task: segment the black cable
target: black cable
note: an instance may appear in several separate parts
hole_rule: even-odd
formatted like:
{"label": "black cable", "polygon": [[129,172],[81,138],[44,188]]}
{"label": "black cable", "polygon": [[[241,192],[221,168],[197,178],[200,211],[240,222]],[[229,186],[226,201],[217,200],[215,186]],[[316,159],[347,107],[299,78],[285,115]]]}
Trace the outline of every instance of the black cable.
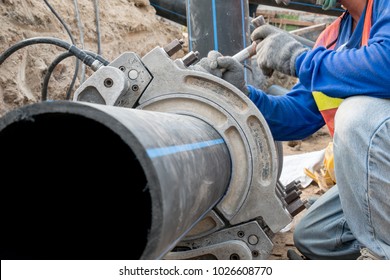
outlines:
{"label": "black cable", "polygon": [[99,0],[94,0],[95,17],[96,23],[97,42],[97,54],[101,55],[102,53],[101,42],[100,27],[99,10]]}
{"label": "black cable", "polygon": [[110,62],[98,54],[92,52],[87,50],[84,50],[85,54],[86,53],[103,64],[105,66],[109,65],[110,63]]}
{"label": "black cable", "polygon": [[[44,0],[44,1],[47,6],[59,21],[62,25],[66,31],[73,45],[76,45],[75,40],[68,26],[67,25],[55,10],[49,3],[47,0]],[[71,83],[68,88],[66,96],[70,96],[76,81],[80,63],[78,59],[76,57],[75,64],[75,69]],[[48,71],[44,79],[45,80],[50,78],[50,72]],[[46,91],[46,95],[47,97],[47,93]]]}
{"label": "black cable", "polygon": [[95,60],[92,56],[88,55],[87,53],[73,45],[67,42],[57,38],[47,37],[34,37],[36,38],[31,38],[23,40],[13,45],[0,55],[0,65],[10,56],[15,52],[24,47],[36,44],[50,44],[58,46],[63,48],[67,50],[88,66],[92,66],[92,65]]}
{"label": "black cable", "polygon": [[[45,76],[42,87],[41,96],[42,101],[46,101],[47,100],[48,86],[50,79],[51,76],[54,70],[58,64],[59,64],[65,59],[71,56],[73,56],[73,54],[69,52],[64,52],[66,53],[63,53],[54,60],[49,67]],[[97,60],[99,61],[106,66],[111,63],[100,56],[92,52],[88,51],[83,51]],[[67,101],[68,99],[69,101],[71,92],[67,92],[66,97]],[[76,79],[78,77],[76,76],[72,78]]]}
{"label": "black cable", "polygon": [[[83,27],[81,22],[79,10],[78,5],[78,1],[76,0],[74,0],[75,17],[76,17],[77,24],[79,29],[80,37],[81,48],[83,49],[85,48],[84,43],[84,36]],[[80,79],[82,84],[84,82],[85,78],[85,65],[82,65],[81,77]]]}
{"label": "black cable", "polygon": [[69,36],[71,41],[73,45],[76,45],[75,40],[73,36],[70,31],[69,27],[67,25],[59,15],[54,9],[48,2],[47,0],[43,0],[47,6],[55,16],[60,22],[63,26]]}
{"label": "black cable", "polygon": [[[68,50],[68,52],[63,54],[56,58],[50,66],[44,80],[44,84],[42,88],[42,100],[47,100],[47,89],[49,80],[54,69],[62,60],[71,55],[75,56],[85,64],[91,66],[95,60],[92,56],[65,41],[56,38],[44,37],[35,37],[37,38],[32,38],[21,41],[8,48],[5,52],[0,55],[0,65],[10,56],[15,52],[24,47],[35,44],[52,44],[63,48]],[[67,91],[67,98],[70,98],[71,91]]]}
{"label": "black cable", "polygon": [[[42,91],[42,100],[47,100],[47,91],[50,78],[56,66],[60,63],[65,59],[72,56],[77,54],[73,52],[67,52],[58,56],[51,64],[48,69],[43,82]],[[1,55],[0,60],[0,65],[14,52],[22,48],[31,44],[40,43],[51,43],[49,42],[41,42],[25,41],[23,44],[23,41],[14,45]],[[43,0],[47,6],[60,22],[68,34],[73,45],[75,45],[75,40],[68,27],[63,20],[54,9],[48,2],[47,0]],[[76,80],[79,67],[79,59],[76,58],[76,62],[74,75],[66,95],[66,98],[69,99]],[[109,65],[109,62],[100,56],[95,54],[91,52],[86,51],[84,52],[93,57],[101,62],[105,65]],[[98,4],[99,3],[95,2],[95,8],[98,16]],[[76,13],[77,15],[79,26],[80,28],[80,23],[77,9]],[[98,48],[100,43],[100,32],[98,32],[99,37]],[[66,48],[67,46],[60,44],[60,46]],[[97,17],[97,25],[99,21]],[[58,45],[57,42],[53,44]],[[75,1],[75,5],[78,3]]]}
{"label": "black cable", "polygon": [[[71,56],[73,56],[73,54],[69,52],[64,52],[55,59],[50,65],[47,70],[47,72],[44,79],[41,91],[41,99],[42,101],[46,101],[47,99],[48,90],[48,86],[51,75],[58,64],[65,59]],[[68,100],[68,91],[66,96],[67,98]]]}
{"label": "black cable", "polygon": [[[75,68],[71,83],[70,84],[67,91],[66,96],[70,96],[73,88],[76,82],[77,77],[79,69],[80,62],[76,57],[75,64]],[[47,70],[46,74],[44,78],[44,82],[46,79],[50,79],[51,74],[48,73],[51,73]],[[49,68],[53,65],[55,61],[61,57],[62,57],[62,54],[55,59],[49,67]],[[42,90],[47,90],[47,88],[42,88]],[[58,65],[58,64],[59,63],[55,64]],[[51,70],[54,71],[54,70],[55,69]],[[47,96],[47,91],[46,94]]]}

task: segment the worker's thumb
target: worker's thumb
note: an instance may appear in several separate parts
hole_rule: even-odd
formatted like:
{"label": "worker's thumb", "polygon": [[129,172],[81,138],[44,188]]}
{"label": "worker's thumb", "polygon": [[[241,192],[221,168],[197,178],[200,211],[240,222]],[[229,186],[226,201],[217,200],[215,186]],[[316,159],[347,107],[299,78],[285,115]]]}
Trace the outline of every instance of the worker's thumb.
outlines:
{"label": "worker's thumb", "polygon": [[214,50],[213,50],[209,52],[207,56],[207,60],[208,60],[210,68],[213,70],[219,68],[218,65],[217,58],[222,57],[222,54]]}
{"label": "worker's thumb", "polygon": [[229,71],[242,71],[243,69],[243,67],[240,62],[239,62],[235,59],[229,56],[223,56],[225,57],[221,57],[217,58],[217,60],[219,68],[223,68]]}
{"label": "worker's thumb", "polygon": [[254,30],[251,35],[251,40],[254,42],[261,41],[273,34],[280,32],[275,27],[268,25],[262,25]]}

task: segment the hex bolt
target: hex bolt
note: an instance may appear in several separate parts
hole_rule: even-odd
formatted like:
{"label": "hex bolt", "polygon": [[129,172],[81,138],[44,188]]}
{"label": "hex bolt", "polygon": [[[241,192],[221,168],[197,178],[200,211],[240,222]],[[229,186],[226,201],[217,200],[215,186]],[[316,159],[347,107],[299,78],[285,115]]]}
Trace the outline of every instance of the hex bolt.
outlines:
{"label": "hex bolt", "polygon": [[295,199],[300,198],[300,196],[302,193],[302,191],[298,191],[300,190],[296,191],[292,191],[287,194],[284,199],[287,204],[288,204],[292,203]]}
{"label": "hex bolt", "polygon": [[237,234],[238,237],[243,238],[245,235],[244,231],[238,231]]}
{"label": "hex bolt", "polygon": [[259,240],[257,236],[255,235],[250,235],[248,238],[248,240],[249,244],[254,245],[256,245],[257,244]]}
{"label": "hex bolt", "polygon": [[112,87],[114,83],[112,79],[110,78],[106,78],[104,81],[104,85],[106,88],[110,88]]}
{"label": "hex bolt", "polygon": [[134,80],[138,78],[138,71],[134,69],[133,69],[129,71],[128,75],[131,80]]}
{"label": "hex bolt", "polygon": [[171,57],[173,55],[177,52],[182,49],[182,44],[183,46],[184,42],[181,38],[180,40],[176,39],[174,40],[163,48],[168,55],[169,56]]}
{"label": "hex bolt", "polygon": [[187,54],[187,55],[182,58],[183,64],[188,67],[189,66],[196,62],[197,61],[199,56],[199,52],[198,51],[194,52],[192,51]]}
{"label": "hex bolt", "polygon": [[132,86],[132,90],[134,91],[138,91],[139,90],[139,86],[135,84],[135,85]]}

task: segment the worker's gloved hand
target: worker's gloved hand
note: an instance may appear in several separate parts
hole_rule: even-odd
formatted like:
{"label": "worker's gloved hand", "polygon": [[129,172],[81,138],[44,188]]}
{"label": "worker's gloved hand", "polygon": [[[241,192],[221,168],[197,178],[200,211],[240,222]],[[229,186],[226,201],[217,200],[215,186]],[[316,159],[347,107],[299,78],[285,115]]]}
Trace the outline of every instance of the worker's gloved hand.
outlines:
{"label": "worker's gloved hand", "polygon": [[309,50],[287,33],[271,25],[263,25],[254,30],[251,36],[252,41],[257,41],[256,54],[257,62],[264,75],[271,76],[274,70],[278,71],[291,76],[296,76],[295,62],[297,57],[302,53]]}
{"label": "worker's gloved hand", "polygon": [[278,4],[282,3],[286,5],[288,5],[290,2],[290,0],[276,0],[274,1]]}
{"label": "worker's gloved hand", "polygon": [[204,72],[209,73],[220,78],[222,78],[222,70],[217,67],[217,63],[216,61],[217,57],[222,57],[222,55],[218,52],[214,51],[210,51],[207,57],[202,58],[199,62],[192,67],[189,68],[193,68],[192,69]]}
{"label": "worker's gloved hand", "polygon": [[324,10],[328,10],[328,9],[336,7],[336,5],[338,1],[336,0],[317,0],[316,3],[318,5],[322,5],[322,9]]}
{"label": "worker's gloved hand", "polygon": [[201,66],[206,72],[207,72],[225,80],[239,89],[248,96],[248,91],[245,80],[244,67],[240,62],[233,58],[229,56],[224,56],[220,53],[216,51],[210,51],[207,57],[202,59],[195,65],[194,69],[203,71],[197,67]]}

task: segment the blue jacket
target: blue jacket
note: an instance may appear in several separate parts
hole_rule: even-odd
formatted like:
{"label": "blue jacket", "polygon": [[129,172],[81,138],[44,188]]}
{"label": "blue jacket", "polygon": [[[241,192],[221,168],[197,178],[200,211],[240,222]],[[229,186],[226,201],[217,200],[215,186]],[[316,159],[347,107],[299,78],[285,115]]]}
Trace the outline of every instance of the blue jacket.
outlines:
{"label": "blue jacket", "polygon": [[369,42],[368,46],[361,47],[360,45],[365,13],[363,13],[354,32],[352,34],[352,17],[347,13],[341,24],[341,29],[335,49],[346,43],[345,48],[341,51],[326,50],[323,46],[303,53],[296,59],[296,73],[299,81],[288,94],[281,96],[271,96],[256,88],[248,86],[250,98],[259,109],[267,121],[275,140],[280,141],[303,139],[321,128],[325,123],[316,105],[312,95],[312,91],[321,91],[332,97],[345,98],[356,95],[367,95],[380,98],[390,98],[390,0],[375,0],[373,8],[373,16]]}

